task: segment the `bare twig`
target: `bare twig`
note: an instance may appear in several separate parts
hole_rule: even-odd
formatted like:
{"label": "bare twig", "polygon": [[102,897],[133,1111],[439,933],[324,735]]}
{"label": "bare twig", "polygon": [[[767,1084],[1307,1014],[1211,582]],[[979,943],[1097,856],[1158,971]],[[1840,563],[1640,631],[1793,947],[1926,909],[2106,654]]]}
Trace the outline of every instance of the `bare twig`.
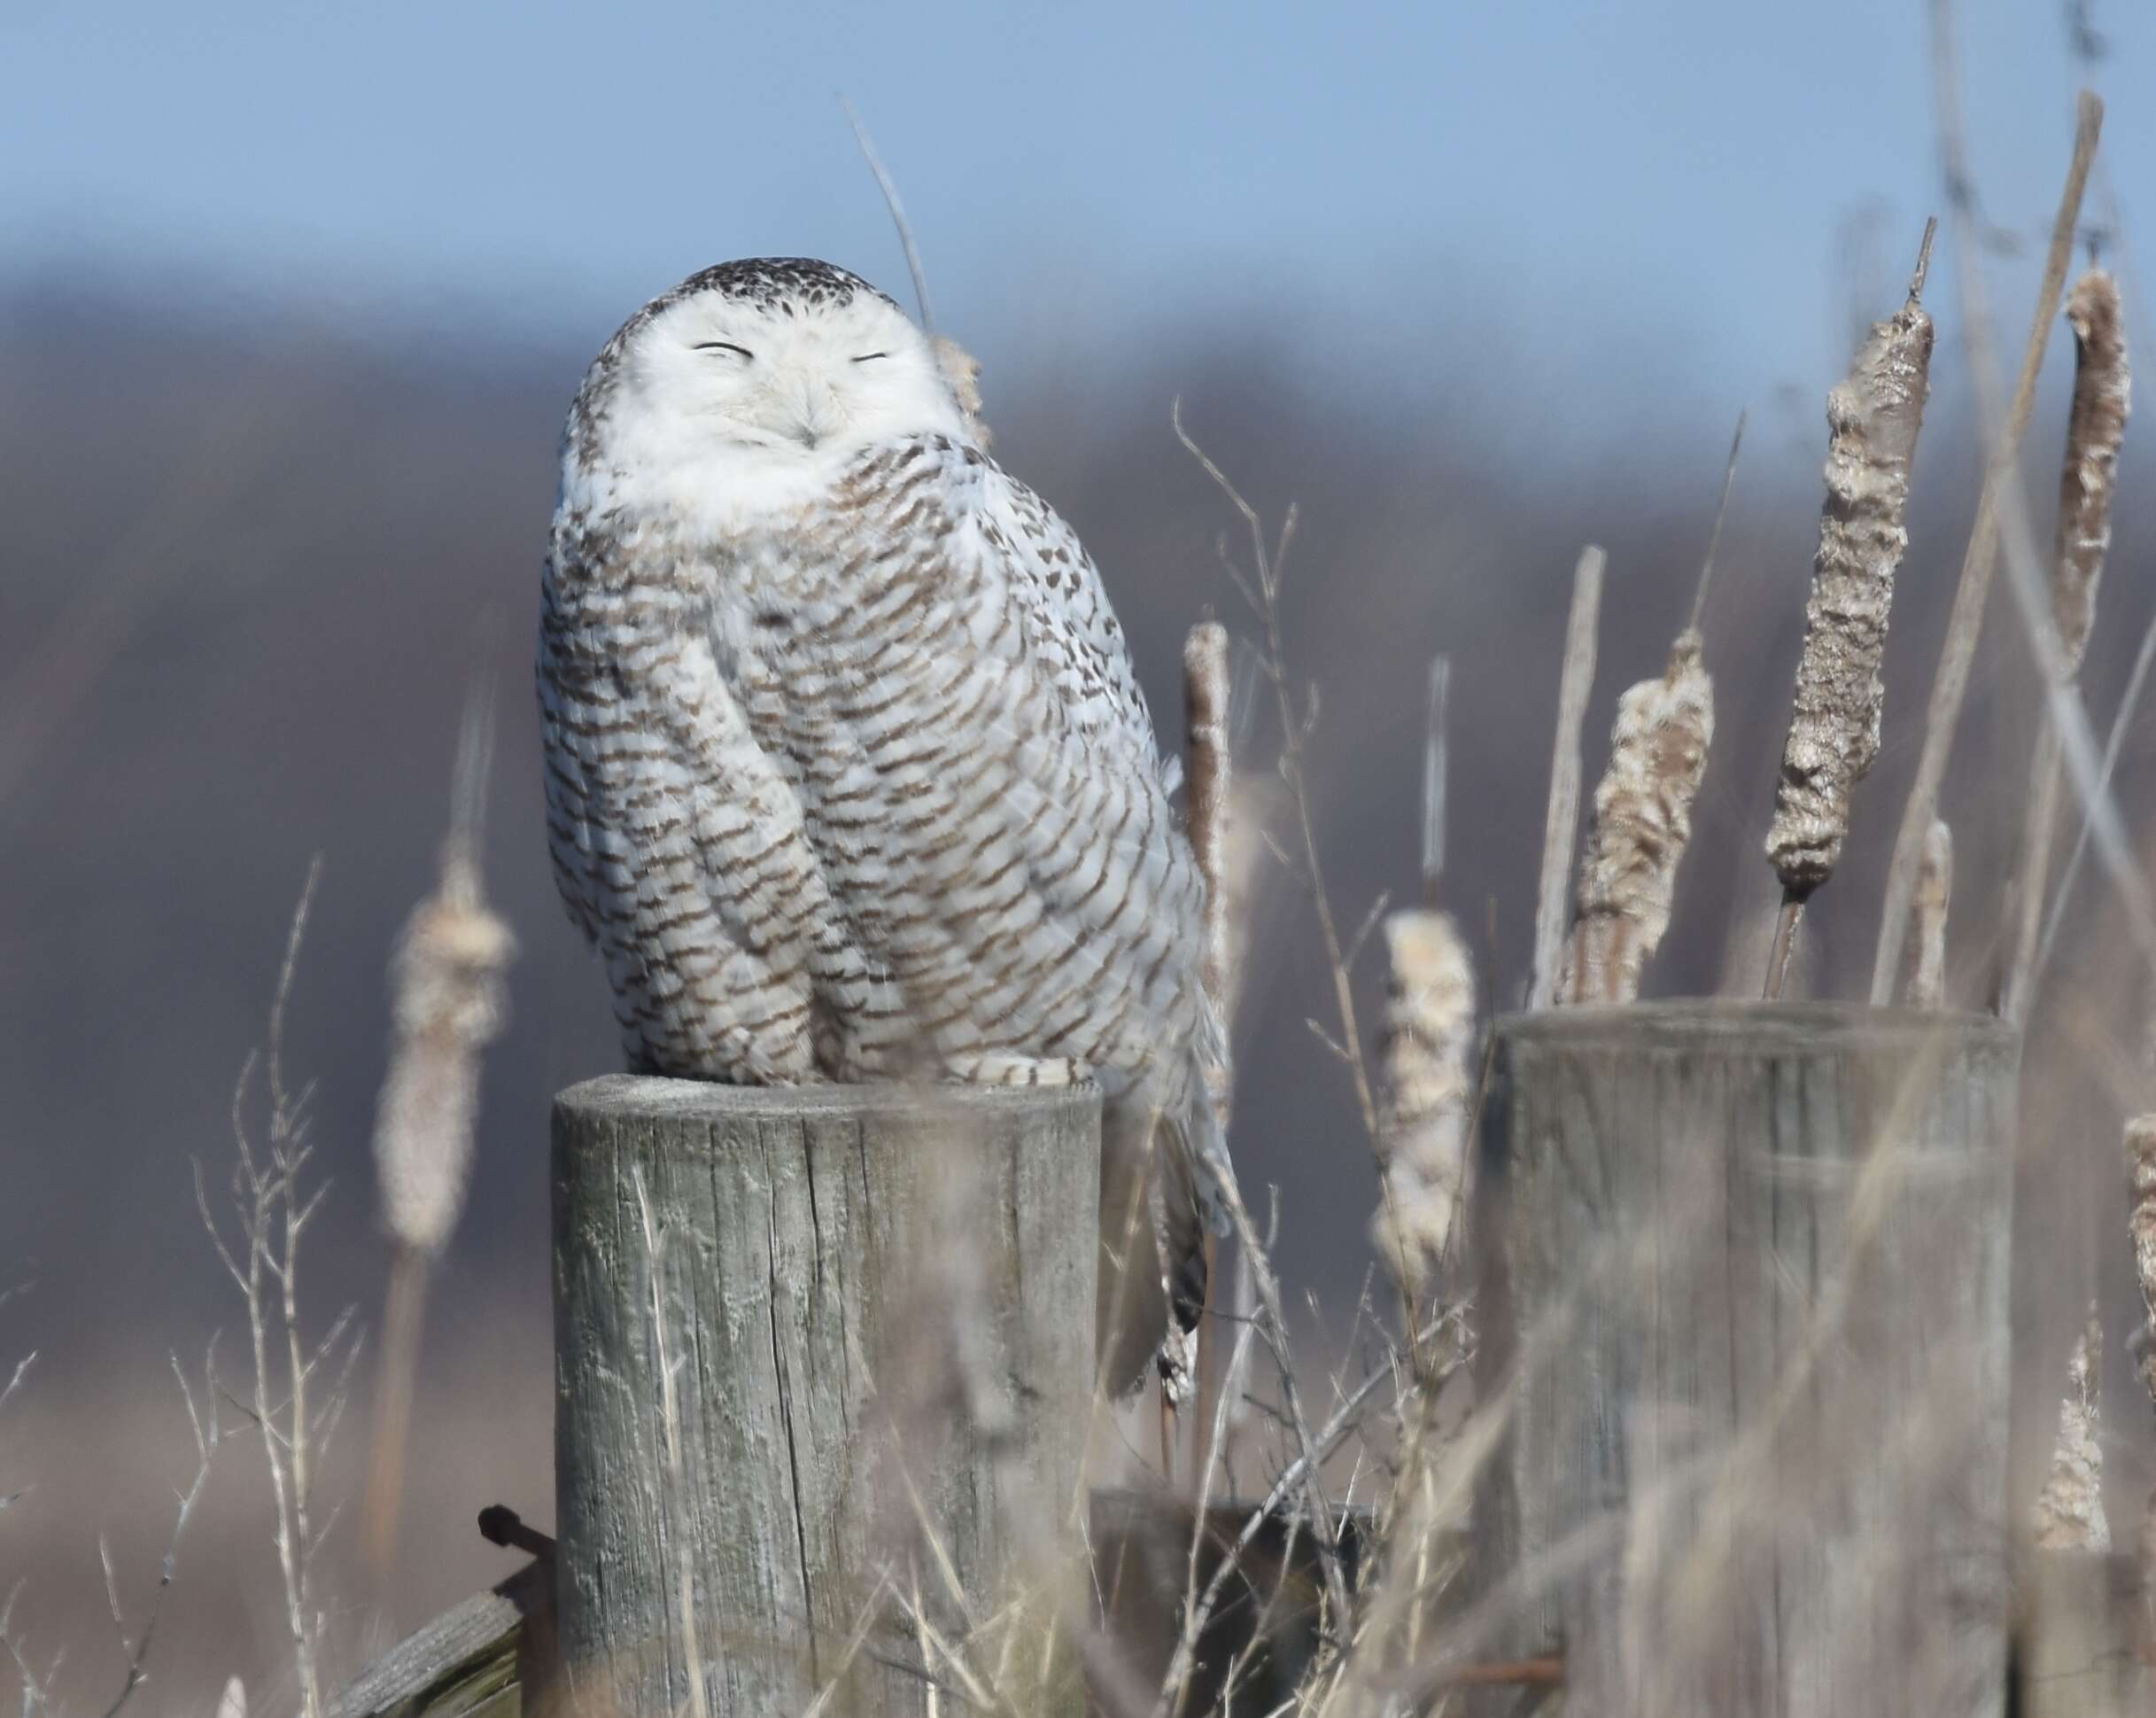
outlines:
{"label": "bare twig", "polygon": [[1564,930],[1565,904],[1578,828],[1581,779],[1580,736],[1594,675],[1596,631],[1607,556],[1598,545],[1584,548],[1577,565],[1561,676],[1538,896],[1528,1007],[1547,1009],[1555,1000]]}
{"label": "bare twig", "polygon": [[110,1559],[102,1535],[99,1546],[110,1611],[128,1664],[122,1688],[105,1709],[105,1718],[117,1718],[149,1676],[148,1664],[166,1600],[176,1576],[180,1543],[208,1480],[221,1436],[217,1417],[213,1342],[205,1367],[205,1398],[199,1408],[176,1357],[172,1357],[172,1368],[182,1394],[197,1451],[198,1466],[189,1486],[179,1494],[173,1527],[160,1563],[157,1589],[140,1636],[129,1642]]}
{"label": "bare twig", "polygon": [[[1890,862],[1871,989],[1874,1007],[1889,1001],[1902,960],[1924,836],[1935,815],[1938,793],[1969,680],[1991,578],[1997,560],[2002,492],[2017,482],[2016,460],[2033,407],[2037,377],[2065,286],[2082,196],[2102,125],[2103,105],[2094,95],[2084,91],[2079,101],[2074,151],[2054,222],[2043,282],[2014,394],[1987,471],[1927,710],[1923,745]],[[1957,198],[1953,207],[1966,279],[1975,272],[1966,198]],[[1950,178],[1966,183],[1966,152],[1957,138],[1948,143]],[[1934,0],[1935,35],[1950,30],[1950,0]]]}
{"label": "bare twig", "polygon": [[1374,1142],[1378,1126],[1374,1089],[1362,1048],[1350,972],[1320,858],[1315,820],[1304,769],[1305,744],[1317,718],[1317,693],[1313,686],[1299,708],[1288,672],[1278,595],[1298,514],[1291,503],[1276,540],[1269,545],[1260,517],[1215,462],[1195,441],[1183,426],[1180,397],[1171,406],[1171,424],[1177,438],[1238,515],[1245,526],[1253,565],[1247,577],[1221,547],[1222,567],[1260,624],[1263,638],[1262,672],[1273,688],[1283,738],[1278,770],[1293,804],[1299,842],[1299,863],[1290,866],[1308,890],[1332,977],[1338,1034],[1367,1138]]}
{"label": "bare twig", "polygon": [[[313,1154],[306,1137],[306,1091],[291,1092],[283,1076],[283,1027],[306,921],[320,870],[319,860],[311,867],[293,921],[271,1005],[266,1052],[244,1064],[233,1101],[237,1244],[227,1238],[211,1209],[200,1163],[194,1170],[198,1209],[215,1253],[240,1292],[247,1314],[252,1372],[250,1400],[240,1403],[262,1435],[276,1524],[275,1535],[302,1718],[321,1718],[322,1704],[312,1574],[314,1558],[335,1515],[317,1525],[312,1512],[314,1467],[341,1417],[349,1371],[358,1353],[350,1309],[334,1321],[323,1339],[310,1348],[302,1337],[298,1294],[299,1248],[327,1188],[304,1189],[303,1179]],[[268,1108],[266,1132],[258,1148],[245,1123],[246,1103],[259,1066]],[[325,1364],[337,1363],[325,1395],[311,1408],[309,1386]]]}

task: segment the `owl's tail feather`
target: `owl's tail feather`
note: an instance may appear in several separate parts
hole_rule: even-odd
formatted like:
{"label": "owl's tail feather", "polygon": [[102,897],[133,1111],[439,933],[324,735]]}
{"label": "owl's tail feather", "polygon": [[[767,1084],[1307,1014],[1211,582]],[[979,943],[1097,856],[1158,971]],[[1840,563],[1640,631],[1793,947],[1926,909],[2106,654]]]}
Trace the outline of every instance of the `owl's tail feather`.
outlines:
{"label": "owl's tail feather", "polygon": [[1169,1402],[1181,1404],[1195,1387],[1196,1333],[1207,1297],[1207,1235],[1227,1232],[1226,1203],[1220,1190],[1233,1173],[1213,1108],[1193,1070],[1173,1109],[1162,1110],[1140,1088],[1108,1106],[1104,1123],[1098,1321],[1105,1376],[1119,1395],[1140,1387],[1150,1367],[1158,1372]]}

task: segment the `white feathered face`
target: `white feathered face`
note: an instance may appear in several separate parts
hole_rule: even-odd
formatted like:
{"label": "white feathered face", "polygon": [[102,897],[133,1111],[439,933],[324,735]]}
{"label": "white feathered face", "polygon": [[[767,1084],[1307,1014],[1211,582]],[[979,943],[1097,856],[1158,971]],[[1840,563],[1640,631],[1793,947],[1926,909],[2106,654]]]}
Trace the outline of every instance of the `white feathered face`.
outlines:
{"label": "white feathered face", "polygon": [[661,309],[634,333],[624,355],[617,408],[679,449],[715,443],[815,459],[896,436],[935,431],[961,432],[961,418],[928,342],[902,311],[872,290],[841,297],[779,293],[737,293],[717,286],[691,292]]}

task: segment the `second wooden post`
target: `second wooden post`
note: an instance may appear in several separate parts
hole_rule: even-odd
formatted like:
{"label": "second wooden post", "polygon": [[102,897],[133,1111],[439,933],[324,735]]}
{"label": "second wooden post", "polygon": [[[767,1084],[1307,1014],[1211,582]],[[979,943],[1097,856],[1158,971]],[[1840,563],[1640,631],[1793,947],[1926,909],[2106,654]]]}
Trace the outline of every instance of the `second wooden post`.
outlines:
{"label": "second wooden post", "polygon": [[911,1714],[966,1705],[989,1682],[1030,1713],[1082,1710],[1076,1666],[1056,1637],[1092,1395],[1099,1126],[1097,1095],[849,1088],[761,1091],[616,1076],[575,1087],[557,1100],[554,1127],[559,1611],[562,1660],[575,1708],[632,1718],[678,1714]]}
{"label": "second wooden post", "polygon": [[[1827,1718],[1827,1714],[1998,1714],[2005,1699],[2008,1630],[2008,1269],[2016,1053],[2013,1033],[1992,1019],[1840,1007],[1712,1003],[1563,1010],[1499,1022],[1473,1235],[1482,1250],[1479,1372],[1505,1428],[1477,1496],[1474,1566],[1482,1638],[1463,1647],[1485,1658],[1562,1660],[1566,1709],[1611,1718]],[[1524,1710],[1516,1688],[1478,1691],[1482,1710]]]}

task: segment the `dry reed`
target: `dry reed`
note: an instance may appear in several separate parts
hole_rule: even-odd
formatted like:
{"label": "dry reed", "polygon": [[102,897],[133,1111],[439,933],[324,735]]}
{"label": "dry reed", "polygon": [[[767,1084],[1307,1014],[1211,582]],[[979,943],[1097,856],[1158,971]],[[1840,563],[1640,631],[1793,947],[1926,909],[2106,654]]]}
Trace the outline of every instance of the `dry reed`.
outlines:
{"label": "dry reed", "polygon": [[[2004,492],[2019,481],[2016,461],[2033,408],[2036,387],[2052,321],[2059,312],[2085,185],[2101,130],[2103,103],[2087,90],[2079,96],[2075,147],[2052,227],[2046,266],[2016,388],[1985,476],[1927,707],[1923,744],[1890,860],[1870,993],[1873,1007],[1888,1002],[1900,968],[1924,837],[1929,828],[1971,673],[1990,582],[1997,562]],[[1966,209],[1958,203],[1956,225],[1961,238],[1964,279],[1974,272]]]}
{"label": "dry reed", "polygon": [[2053,603],[2060,645],[2068,672],[2078,671],[2092,626],[2095,602],[2111,539],[2113,490],[2123,431],[2130,411],[2130,371],[2119,286],[2112,275],[2091,268],[2075,284],[2065,312],[2076,338],[2077,361],[2055,541]]}
{"label": "dry reed", "polygon": [[1528,1006],[1532,1010],[1550,1007],[1555,999],[1565,922],[1565,901],[1578,828],[1581,777],[1580,735],[1594,677],[1597,626],[1607,556],[1598,545],[1584,548],[1577,564],[1563,662],[1538,896]]}
{"label": "dry reed", "polygon": [[483,684],[469,698],[454,767],[451,827],[442,851],[436,889],[407,921],[392,961],[392,1041],[373,1139],[384,1222],[394,1248],[386,1299],[364,1523],[364,1550],[377,1581],[385,1580],[395,1547],[406,1449],[429,1271],[448,1242],[462,1209],[476,1145],[481,1051],[501,1030],[507,1014],[502,977],[516,952],[515,937],[486,905],[480,867],[492,736],[489,688]]}
{"label": "dry reed", "polygon": [[[2075,285],[2065,314],[2076,336],[2076,377],[2066,446],[2052,560],[2051,618],[2057,647],[2047,667],[2059,684],[2075,684],[2095,620],[2096,601],[2110,539],[2112,500],[2120,447],[2130,404],[2130,378],[2117,283],[2107,274],[2091,268]],[[2037,971],[2050,862],[2064,776],[2059,730],[2046,711],[2034,750],[2017,879],[2020,892],[2004,1011],[2010,1019],[2024,1018]]]}
{"label": "dry reed", "polygon": [[1923,866],[1912,909],[1915,918],[1913,952],[1909,977],[1903,994],[1905,1007],[1933,1010],[1943,1008],[1946,937],[1953,882],[1953,848],[1950,828],[1943,820],[1935,820],[1925,843]]}
{"label": "dry reed", "polygon": [[2036,1541],[2044,1550],[2099,1551],[2109,1550],[2110,1533],[2102,1502],[2103,1458],[2099,1438],[2102,1326],[2094,1304],[2069,1358],[2067,1391],[2061,1403],[2051,1469],[2036,1505]]}
{"label": "dry reed", "polygon": [[1631,1001],[1639,996],[1642,970],[1667,930],[1677,872],[1691,835],[1692,807],[1705,771],[1714,726],[1712,683],[1702,665],[1701,634],[1689,628],[1677,638],[1664,675],[1633,686],[1620,697],[1609,764],[1595,792],[1594,820],[1580,869],[1577,915],[1567,946],[1561,998],[1570,1003]]}
{"label": "dry reed", "polygon": [[1464,1206],[1469,1162],[1466,1138],[1474,1086],[1475,983],[1470,953],[1448,913],[1422,909],[1393,913],[1383,924],[1390,966],[1382,1049],[1382,1092],[1377,1151],[1384,1195],[1372,1223],[1372,1239],[1410,1307],[1418,1306],[1445,1266],[1458,1214]]}
{"label": "dry reed", "polygon": [[1883,691],[1880,672],[1896,570],[1908,544],[1904,511],[1927,390],[1934,330],[1920,300],[1935,228],[1928,224],[1905,304],[1893,318],[1873,324],[1846,378],[1828,394],[1829,447],[1824,472],[1826,487],[1801,659],[1766,852],[1784,891],[1783,926],[1769,979],[1771,992],[1779,995],[1788,943],[1803,903],[1832,875],[1848,835],[1851,791],[1873,764],[1880,742]]}

